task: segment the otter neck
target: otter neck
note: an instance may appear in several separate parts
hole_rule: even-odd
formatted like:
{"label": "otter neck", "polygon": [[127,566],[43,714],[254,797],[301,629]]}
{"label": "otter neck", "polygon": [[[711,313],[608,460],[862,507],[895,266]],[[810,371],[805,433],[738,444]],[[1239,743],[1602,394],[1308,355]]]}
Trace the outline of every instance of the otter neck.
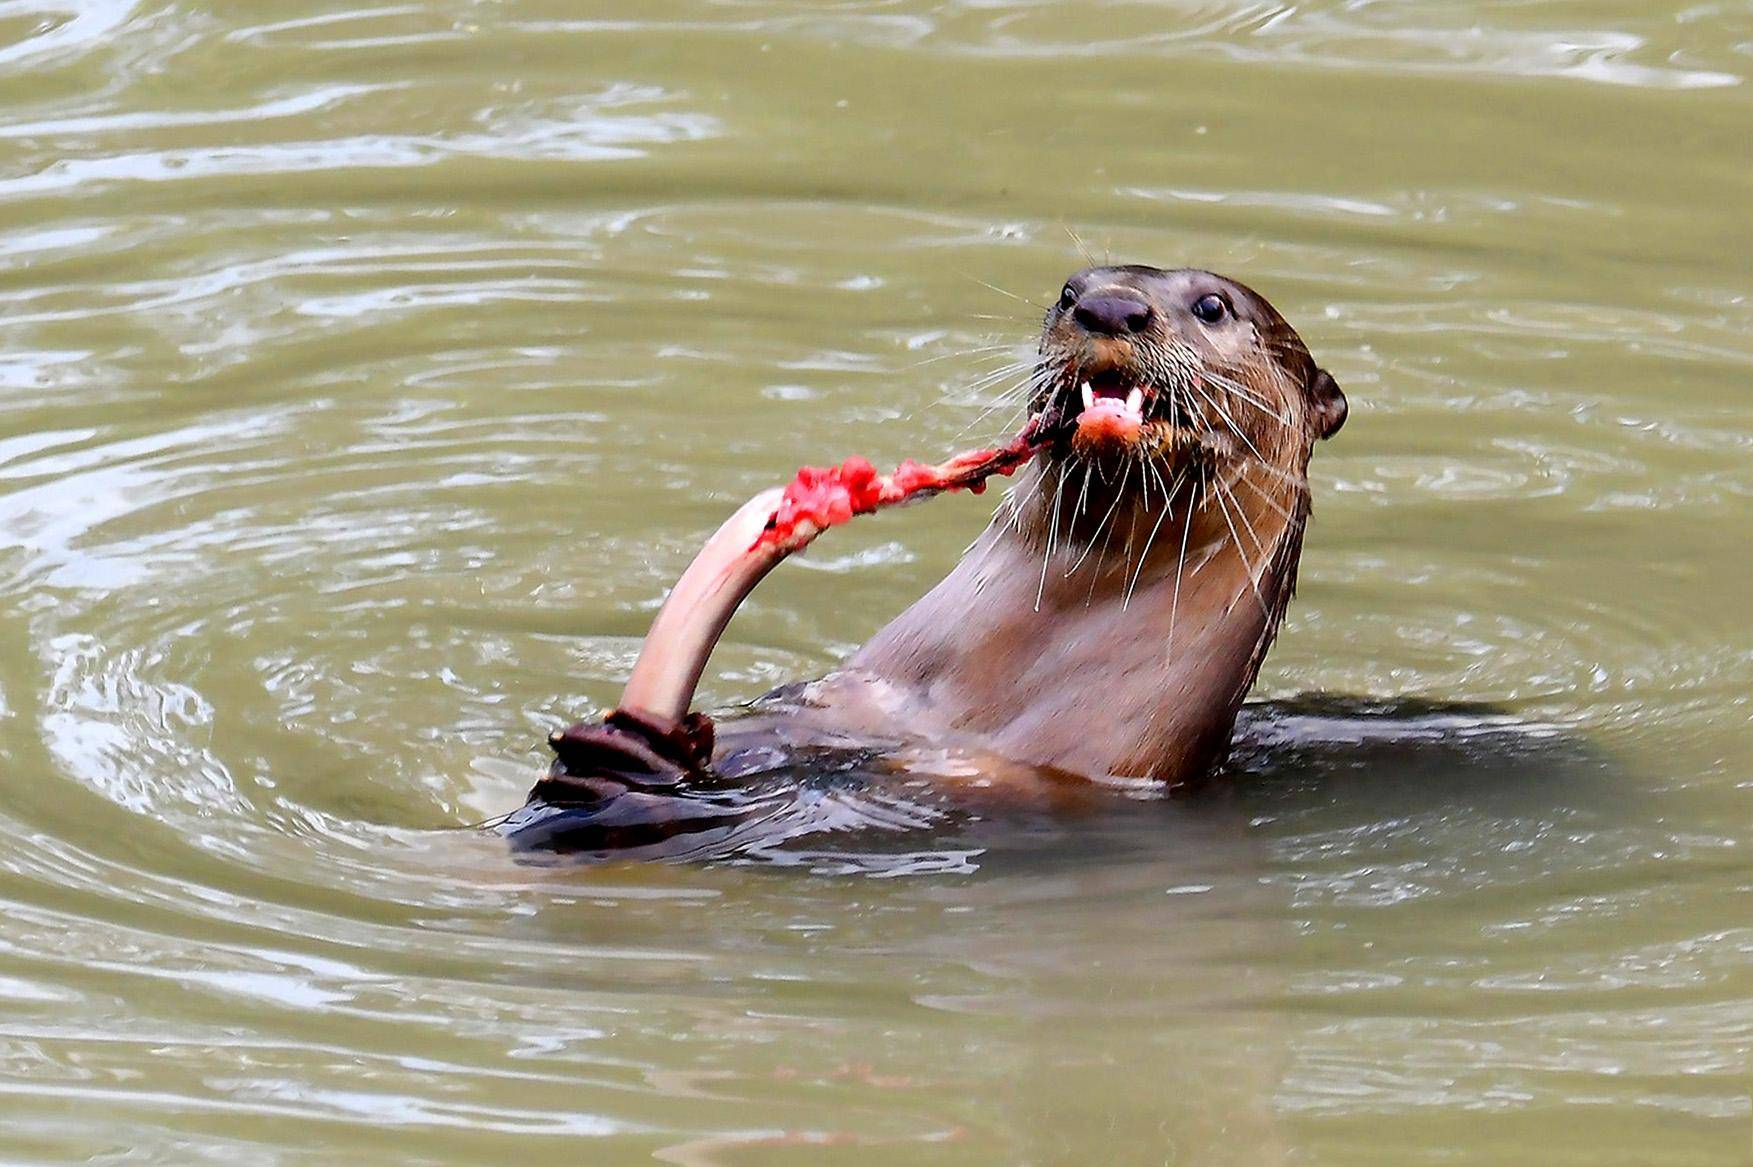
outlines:
{"label": "otter neck", "polygon": [[1168,659],[1194,652],[1245,662],[1234,684],[1237,704],[1252,684],[1291,599],[1310,501],[1304,477],[1256,460],[1199,455],[1172,471],[1133,459],[1114,463],[1038,458],[1018,488],[1031,491],[1012,520],[1019,536],[1046,564],[1037,606],[1047,610],[1051,588],[1053,607],[1114,601],[1148,621],[1166,595],[1169,608],[1163,650]]}
{"label": "otter neck", "polygon": [[1087,773],[1191,780],[1221,760],[1242,698],[1253,682],[1290,598],[1309,498],[1300,478],[1260,463],[1224,460],[1189,461],[1177,476],[1136,463],[1105,466],[1043,455],[1026,469],[993,522],[952,574],[869,643],[849,664],[900,688],[913,698],[908,714],[951,733],[969,733],[1008,756]]}

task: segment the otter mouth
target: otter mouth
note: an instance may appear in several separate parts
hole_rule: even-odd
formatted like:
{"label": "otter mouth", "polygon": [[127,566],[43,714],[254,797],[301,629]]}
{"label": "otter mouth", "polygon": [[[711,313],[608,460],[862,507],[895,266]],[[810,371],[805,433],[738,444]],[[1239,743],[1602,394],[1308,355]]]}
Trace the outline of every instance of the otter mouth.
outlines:
{"label": "otter mouth", "polygon": [[1084,454],[1138,451],[1162,453],[1198,444],[1204,429],[1179,400],[1184,396],[1140,376],[1136,370],[1126,364],[1105,364],[1098,368],[1066,367],[1057,379],[1060,388],[1043,403],[1043,412],[1053,414],[1048,436],[1058,448]]}
{"label": "otter mouth", "polygon": [[1146,405],[1155,403],[1156,393],[1118,368],[1098,370],[1078,383],[1078,395],[1069,411],[1079,432],[1088,428],[1099,428],[1119,436],[1135,436],[1146,423]]}

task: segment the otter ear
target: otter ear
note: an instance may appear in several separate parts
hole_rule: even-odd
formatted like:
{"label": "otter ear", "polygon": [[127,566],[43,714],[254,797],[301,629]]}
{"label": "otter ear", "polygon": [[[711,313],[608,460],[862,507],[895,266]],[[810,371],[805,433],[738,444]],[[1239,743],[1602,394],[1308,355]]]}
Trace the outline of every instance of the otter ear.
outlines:
{"label": "otter ear", "polygon": [[1344,394],[1332,376],[1325,369],[1317,369],[1308,386],[1308,391],[1312,408],[1311,414],[1318,436],[1323,439],[1329,438],[1341,428],[1348,416],[1348,405]]}

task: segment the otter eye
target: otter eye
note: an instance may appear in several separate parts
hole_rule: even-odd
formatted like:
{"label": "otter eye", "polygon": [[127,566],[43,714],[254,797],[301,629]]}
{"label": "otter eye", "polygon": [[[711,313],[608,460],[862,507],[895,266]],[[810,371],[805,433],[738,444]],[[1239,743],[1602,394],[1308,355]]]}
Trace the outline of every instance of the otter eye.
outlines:
{"label": "otter eye", "polygon": [[1069,310],[1075,303],[1077,298],[1076,293],[1072,286],[1068,283],[1062,289],[1057,306],[1060,311]]}
{"label": "otter eye", "polygon": [[1207,324],[1215,324],[1222,320],[1228,311],[1228,307],[1222,297],[1216,294],[1207,294],[1193,303],[1190,310],[1198,319]]}

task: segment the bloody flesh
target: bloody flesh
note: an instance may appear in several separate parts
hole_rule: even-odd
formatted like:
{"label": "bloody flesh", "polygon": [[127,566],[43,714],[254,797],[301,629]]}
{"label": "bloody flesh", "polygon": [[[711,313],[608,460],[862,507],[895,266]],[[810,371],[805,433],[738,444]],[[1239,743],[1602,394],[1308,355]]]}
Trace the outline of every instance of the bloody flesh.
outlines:
{"label": "bloody flesh", "polygon": [[800,549],[828,527],[843,524],[855,516],[942,492],[964,489],[976,494],[983,492],[988,478],[996,474],[1009,476],[1039,448],[1038,427],[1031,425],[1005,446],[966,451],[938,464],[924,464],[907,458],[890,475],[879,474],[869,461],[855,456],[832,468],[802,467],[784,490],[779,502],[756,544],[777,546],[788,552]]}

